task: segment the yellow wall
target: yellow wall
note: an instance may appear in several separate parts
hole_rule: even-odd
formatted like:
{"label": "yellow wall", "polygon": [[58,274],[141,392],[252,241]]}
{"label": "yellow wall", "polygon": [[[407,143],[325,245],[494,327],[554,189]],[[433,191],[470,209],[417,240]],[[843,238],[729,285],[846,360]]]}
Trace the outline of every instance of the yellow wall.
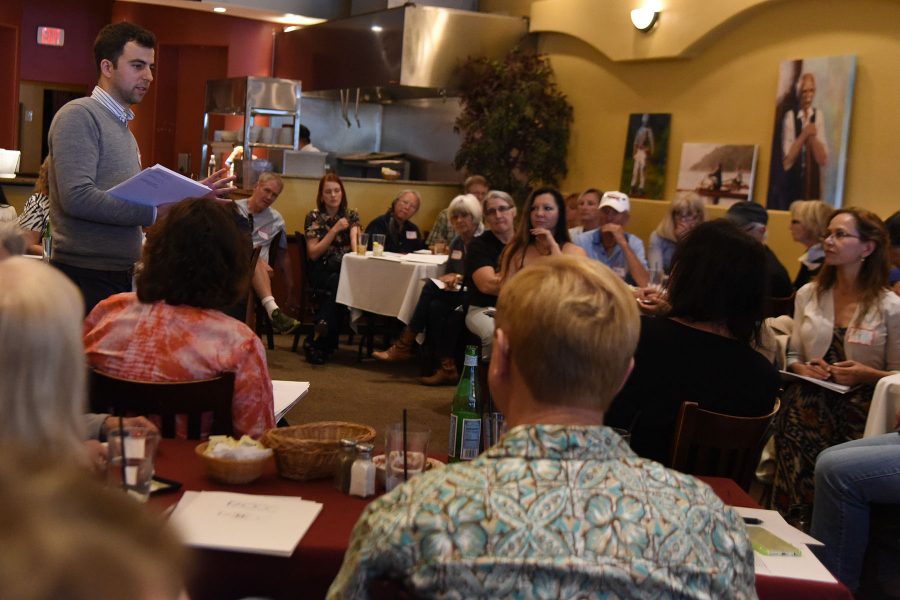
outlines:
{"label": "yellow wall", "polygon": [[[850,129],[845,204],[864,206],[885,218],[900,208],[900,168],[896,167],[900,150],[900,118],[894,106],[900,83],[897,61],[900,51],[900,3],[893,0],[790,0],[763,3],[737,15],[691,48],[688,58],[615,62],[595,48],[611,28],[630,28],[630,24],[603,20],[613,14],[639,5],[635,0],[604,0],[595,14],[565,11],[567,6],[580,5],[583,0],[482,0],[482,9],[538,16],[539,10],[555,9],[558,15],[554,27],[561,29],[568,14],[570,31],[597,38],[592,44],[561,33],[539,33],[538,50],[549,55],[560,87],[574,107],[574,123],[568,156],[569,174],[562,187],[566,190],[617,188],[622,167],[628,114],[639,112],[672,112],[666,199],[674,196],[681,145],[686,142],[710,142],[756,144],[760,147],[754,199],[764,204],[768,178],[778,66],[784,59],[849,54],[857,55],[857,76]],[[770,212],[770,245],[788,269],[795,272],[802,248],[789,239],[787,212]],[[646,240],[664,209],[650,203],[635,202],[632,230]],[[664,12],[657,28],[648,36],[671,35],[686,21]],[[684,12],[689,5],[708,7],[710,2],[670,0]],[[685,35],[696,36],[693,26],[685,27]],[[585,27],[584,19],[594,19]]]}

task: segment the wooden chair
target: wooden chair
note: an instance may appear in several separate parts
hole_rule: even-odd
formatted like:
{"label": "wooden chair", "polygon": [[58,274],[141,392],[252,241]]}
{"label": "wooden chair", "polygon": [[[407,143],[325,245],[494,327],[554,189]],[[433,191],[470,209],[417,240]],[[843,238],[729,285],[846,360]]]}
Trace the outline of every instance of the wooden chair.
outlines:
{"label": "wooden chair", "polygon": [[670,466],[674,469],[688,474],[727,477],[736,481],[744,490],[748,491],[761,453],[768,427],[780,408],[780,400],[776,400],[775,406],[769,414],[758,417],[739,417],[703,410],[694,402],[684,402],[681,406],[676,424],[676,431],[671,456]]}
{"label": "wooden chair", "polygon": [[296,352],[299,346],[301,336],[308,334],[315,325],[315,316],[318,310],[320,292],[311,285],[306,241],[306,237],[300,231],[295,231],[294,236],[296,243],[288,245],[293,271],[295,289],[299,289],[299,313],[296,318],[301,321],[302,326],[295,331],[291,351]]}
{"label": "wooden chair", "polygon": [[91,410],[98,413],[110,413],[117,416],[158,415],[160,419],[162,438],[175,438],[175,415],[185,415],[188,422],[187,439],[201,439],[201,421],[203,413],[212,413],[211,435],[233,435],[232,407],[235,373],[226,372],[212,379],[182,382],[154,382],[130,380],[117,377],[91,369],[89,375],[89,394]]}
{"label": "wooden chair", "polygon": [[766,297],[764,300],[764,318],[775,317],[783,315],[793,316],[795,293],[787,297]]}
{"label": "wooden chair", "polygon": [[252,286],[252,279],[261,250],[260,246],[252,249],[252,252],[247,284],[247,299],[244,320],[248,327],[255,331],[256,321],[256,312],[255,307],[257,298]]}
{"label": "wooden chair", "polygon": [[[271,321],[266,310],[261,303],[261,299],[257,297],[251,285],[250,291],[254,298],[255,316],[255,332],[261,337],[265,333],[268,349],[274,350],[274,333]],[[274,270],[277,264],[279,252],[282,251],[280,247],[282,237],[285,231],[281,230],[271,241],[269,247],[268,264]],[[254,272],[256,263],[254,260]]]}

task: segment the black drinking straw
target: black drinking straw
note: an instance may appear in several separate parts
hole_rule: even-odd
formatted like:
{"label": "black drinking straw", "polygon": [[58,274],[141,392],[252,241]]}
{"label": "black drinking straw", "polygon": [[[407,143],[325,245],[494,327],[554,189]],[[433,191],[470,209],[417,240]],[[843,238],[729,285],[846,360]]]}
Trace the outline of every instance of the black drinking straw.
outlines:
{"label": "black drinking straw", "polygon": [[407,449],[407,409],[403,408],[403,427],[402,434],[403,456],[404,477],[404,481],[408,481],[408,472]]}
{"label": "black drinking straw", "polygon": [[119,438],[120,442],[121,466],[122,488],[125,492],[128,489],[126,471],[126,462],[127,464],[124,436],[125,436],[124,421],[121,413],[118,418],[120,433]]}

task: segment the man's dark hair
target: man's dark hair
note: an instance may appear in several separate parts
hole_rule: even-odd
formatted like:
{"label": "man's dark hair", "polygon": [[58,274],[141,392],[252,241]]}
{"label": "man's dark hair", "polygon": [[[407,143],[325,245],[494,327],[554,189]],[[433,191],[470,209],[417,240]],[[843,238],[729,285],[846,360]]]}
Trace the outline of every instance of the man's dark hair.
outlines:
{"label": "man's dark hair", "polygon": [[302,141],[306,143],[311,143],[310,134],[311,136],[310,130],[304,125],[299,125],[299,131],[298,135],[299,141]]}
{"label": "man's dark hair", "polygon": [[232,305],[246,295],[249,280],[250,254],[247,239],[238,226],[235,217],[236,206],[206,198],[186,199],[176,205],[148,232],[143,254],[143,267],[137,276],[137,296],[142,303],[149,303],[162,300],[171,305],[185,305],[222,310]]}
{"label": "man's dark hair", "polygon": [[890,245],[896,247],[900,246],[900,211],[897,211],[886,220],[885,223],[890,240]]}
{"label": "man's dark hair", "polygon": [[132,40],[140,46],[149,49],[154,49],[156,45],[156,38],[153,33],[137,25],[124,21],[107,25],[97,34],[94,44],[95,65],[99,74],[102,60],[107,59],[116,65],[118,59],[123,53],[125,45]]}
{"label": "man's dark hair", "polygon": [[679,317],[689,321],[724,324],[736,339],[744,343],[758,342],[762,323],[767,276],[766,258],[764,246],[728,220],[718,219],[697,225],[676,246],[668,288],[669,300],[672,306],[669,317]]}

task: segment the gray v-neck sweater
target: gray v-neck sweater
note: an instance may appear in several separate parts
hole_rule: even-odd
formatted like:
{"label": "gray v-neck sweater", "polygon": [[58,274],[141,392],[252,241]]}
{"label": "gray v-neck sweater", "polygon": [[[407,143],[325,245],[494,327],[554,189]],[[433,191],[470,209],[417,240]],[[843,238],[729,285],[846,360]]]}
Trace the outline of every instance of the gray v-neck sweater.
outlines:
{"label": "gray v-neck sweater", "polygon": [[153,207],[124,202],[107,194],[107,190],[141,171],[139,150],[135,139],[128,127],[97,101],[88,96],[69,102],[58,111],[51,125],[48,138],[51,160],[49,171],[52,260],[77,267],[113,271],[128,270],[139,259],[142,239],[140,226],[152,225],[154,216]]}

